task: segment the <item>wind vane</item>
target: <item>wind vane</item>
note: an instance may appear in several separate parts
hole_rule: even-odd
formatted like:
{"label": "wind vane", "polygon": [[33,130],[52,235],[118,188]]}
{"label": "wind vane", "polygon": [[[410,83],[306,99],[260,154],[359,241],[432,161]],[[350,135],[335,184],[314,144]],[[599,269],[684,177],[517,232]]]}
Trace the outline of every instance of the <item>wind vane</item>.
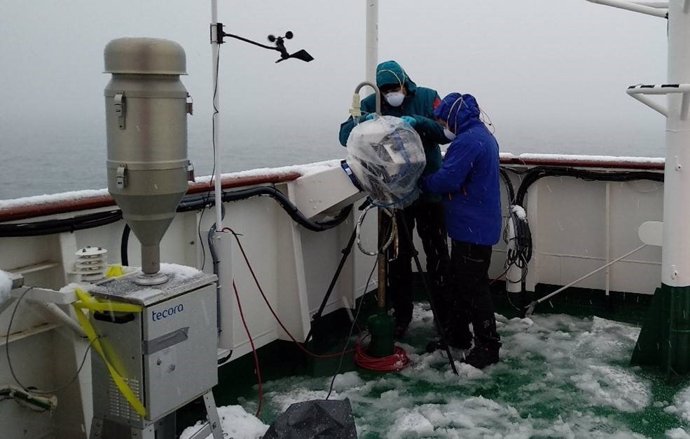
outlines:
{"label": "wind vane", "polygon": [[270,42],[275,43],[275,46],[271,46],[259,43],[249,39],[236,35],[224,32],[222,23],[215,23],[218,44],[222,44],[224,37],[234,38],[263,48],[280,52],[280,58],[275,62],[277,63],[290,58],[298,59],[307,62],[312,61],[313,57],[303,49],[300,50],[291,54],[287,50],[284,43],[284,39],[292,39],[294,34],[290,31],[287,31],[284,36],[279,36],[277,37],[271,34],[267,38]]}

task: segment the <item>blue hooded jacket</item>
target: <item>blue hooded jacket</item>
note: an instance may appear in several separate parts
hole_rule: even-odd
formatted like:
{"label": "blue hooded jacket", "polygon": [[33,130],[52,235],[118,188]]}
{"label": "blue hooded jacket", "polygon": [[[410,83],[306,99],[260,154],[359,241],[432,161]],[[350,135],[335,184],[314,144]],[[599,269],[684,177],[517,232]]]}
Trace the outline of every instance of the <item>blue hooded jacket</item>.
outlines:
{"label": "blue hooded jacket", "polygon": [[447,150],[440,170],[422,178],[421,187],[423,191],[443,195],[447,229],[450,237],[454,240],[480,245],[494,245],[499,241],[502,225],[500,200],[499,149],[498,142],[479,118],[480,112],[479,107],[474,97],[468,94],[451,93],[443,99],[442,103],[434,111],[436,118],[447,122],[448,128],[457,135]]}

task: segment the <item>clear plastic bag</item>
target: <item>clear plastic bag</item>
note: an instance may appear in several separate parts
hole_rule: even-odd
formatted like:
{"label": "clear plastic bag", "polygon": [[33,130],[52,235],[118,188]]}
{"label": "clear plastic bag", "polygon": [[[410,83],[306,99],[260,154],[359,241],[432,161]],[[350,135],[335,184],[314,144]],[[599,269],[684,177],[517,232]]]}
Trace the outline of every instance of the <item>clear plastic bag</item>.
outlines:
{"label": "clear plastic bag", "polygon": [[374,204],[387,207],[404,208],[413,202],[419,195],[417,184],[426,164],[424,149],[421,139],[415,130],[399,118],[391,116],[377,116],[373,119],[362,122],[353,128],[347,142],[348,153],[346,162],[364,190],[369,194]]}

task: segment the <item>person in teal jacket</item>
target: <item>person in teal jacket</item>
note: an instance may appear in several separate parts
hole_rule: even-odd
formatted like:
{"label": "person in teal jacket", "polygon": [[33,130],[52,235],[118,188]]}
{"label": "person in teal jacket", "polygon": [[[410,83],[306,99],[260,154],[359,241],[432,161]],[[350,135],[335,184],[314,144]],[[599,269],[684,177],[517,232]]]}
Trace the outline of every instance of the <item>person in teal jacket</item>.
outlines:
{"label": "person in teal jacket", "polygon": [[[431,194],[424,194],[405,209],[396,211],[397,225],[408,224],[408,233],[399,231],[398,257],[389,254],[387,290],[396,320],[395,334],[398,339],[403,336],[411,320],[413,307],[412,274],[412,261],[414,248],[408,237],[412,237],[415,224],[426,255],[426,268],[430,281],[433,298],[439,298],[443,294],[449,263],[448,247],[443,208],[440,196]],[[442,159],[439,144],[449,143],[441,125],[434,118],[434,109],[442,102],[436,90],[416,85],[402,67],[396,61],[386,61],[379,64],[376,71],[376,83],[380,93],[382,115],[400,117],[412,126],[421,137],[426,157],[426,165],[422,176],[436,172],[441,167]],[[356,119],[350,117],[340,127],[339,138],[341,145],[346,146],[349,135],[355,125],[365,120],[375,113],[376,96],[372,93],[361,101],[362,116]],[[469,347],[470,339],[457,342],[463,347]]]}

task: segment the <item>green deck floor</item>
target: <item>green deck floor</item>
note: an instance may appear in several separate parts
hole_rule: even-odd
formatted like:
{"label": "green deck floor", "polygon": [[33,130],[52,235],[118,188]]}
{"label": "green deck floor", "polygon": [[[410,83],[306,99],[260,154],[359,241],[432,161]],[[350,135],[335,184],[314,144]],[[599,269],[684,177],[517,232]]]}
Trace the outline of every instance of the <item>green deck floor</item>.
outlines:
{"label": "green deck floor", "polygon": [[[608,298],[583,291],[575,291],[569,296],[563,296],[554,302],[541,304],[530,318],[520,318],[499,293],[496,297],[500,333],[503,344],[500,363],[481,372],[458,362],[460,376],[453,375],[444,352],[427,353],[423,351],[427,341],[436,335],[428,302],[420,301],[415,308],[415,317],[408,334],[400,341],[413,362],[402,372],[383,374],[362,370],[355,365],[351,355],[346,356],[334,384],[332,398],[350,398],[360,439],[391,438],[609,438],[685,438],[690,424],[690,382],[680,378],[670,383],[660,371],[629,366],[629,360],[647,305],[635,296],[613,295]],[[267,425],[293,402],[325,398],[333,375],[340,363],[336,360],[313,360],[306,358],[288,343],[275,343],[260,351],[264,384],[263,408],[259,418]],[[251,415],[257,409],[257,389],[251,356],[245,356],[220,371],[221,384],[215,390],[218,406],[240,404]],[[336,315],[328,337],[320,337],[321,348],[331,346],[331,351],[336,349],[339,332],[332,329],[344,326]],[[462,355],[455,351],[456,361]]]}

